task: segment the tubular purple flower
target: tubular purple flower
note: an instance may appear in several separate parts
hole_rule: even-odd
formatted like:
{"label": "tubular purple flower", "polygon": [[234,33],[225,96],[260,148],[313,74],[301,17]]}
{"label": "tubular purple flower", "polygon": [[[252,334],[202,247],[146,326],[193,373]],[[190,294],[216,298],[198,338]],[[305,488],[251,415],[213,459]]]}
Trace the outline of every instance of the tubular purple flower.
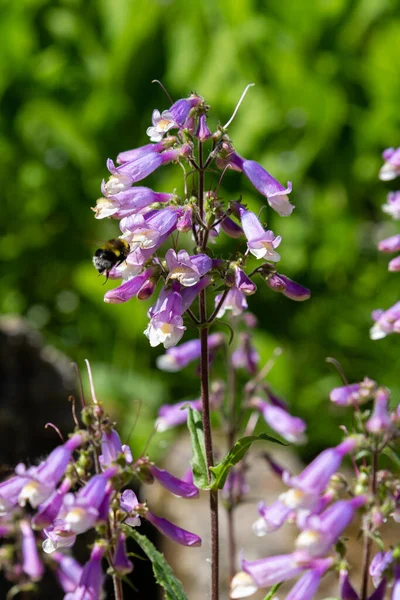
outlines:
{"label": "tubular purple flower", "polygon": [[64,444],[54,449],[47,458],[37,467],[32,467],[27,470],[24,464],[18,465],[15,472],[25,478],[25,483],[19,495],[18,501],[21,506],[25,506],[27,501],[34,508],[46,501],[50,497],[59,481],[64,474],[71,458],[72,453],[81,443],[83,439],[81,435],[75,434]]}
{"label": "tubular purple flower", "polygon": [[124,151],[118,154],[116,161],[119,164],[130,162],[136,160],[153,152],[161,152],[165,149],[165,145],[164,141],[156,144],[150,143],[132,150]]}
{"label": "tubular purple flower", "polygon": [[400,251],[400,234],[398,234],[385,239],[379,242],[378,247],[379,250],[383,252],[391,253],[393,252]]}
{"label": "tubular purple flower", "polygon": [[247,333],[240,333],[239,344],[233,353],[231,358],[233,367],[236,369],[242,368],[246,370],[249,374],[254,375],[257,373],[257,368],[259,361],[259,355],[251,343],[251,336]]}
{"label": "tubular purple flower", "polygon": [[290,203],[287,195],[292,191],[292,185],[289,181],[286,188],[283,186],[268,173],[261,165],[254,161],[244,159],[233,151],[228,158],[230,164],[243,172],[252,184],[262,195],[266,197],[269,205],[281,216],[288,216],[294,211],[294,206]]}
{"label": "tubular purple flower", "polygon": [[366,423],[366,429],[371,433],[378,435],[386,431],[388,431],[392,428],[392,424],[388,408],[388,405],[390,394],[388,390],[384,388],[379,388],[376,393],[373,412],[372,412],[371,416]]}
{"label": "tubular purple flower", "polygon": [[221,221],[220,225],[225,234],[234,239],[240,239],[243,235],[243,229],[234,221],[228,216]]}
{"label": "tubular purple flower", "polygon": [[280,260],[280,256],[275,249],[280,245],[282,238],[279,236],[275,237],[272,231],[265,231],[257,216],[253,213],[245,209],[240,205],[239,209],[242,227],[247,240],[248,250],[258,259],[264,258],[269,261],[273,262],[277,262]]}
{"label": "tubular purple flower", "polygon": [[126,189],[132,184],[144,179],[161,166],[178,159],[180,155],[180,149],[173,149],[158,153],[153,151],[133,161],[124,163],[120,166],[116,167],[110,158],[107,162],[107,167],[113,177],[108,183],[104,184],[105,195],[115,195],[119,191]]}
{"label": "tubular purple flower", "polygon": [[183,207],[183,215],[178,218],[177,225],[177,230],[181,232],[187,232],[191,230],[193,222],[193,210],[192,206],[188,205]]}
{"label": "tubular purple flower", "polygon": [[302,301],[310,299],[311,294],[310,290],[306,288],[298,283],[293,281],[284,275],[277,273],[273,273],[265,279],[269,287],[274,291],[281,292],[285,296],[292,300],[297,301]]}
{"label": "tubular purple flower", "polygon": [[73,546],[76,540],[76,533],[70,529],[63,519],[56,519],[50,527],[46,528],[43,532],[46,537],[42,544],[43,551],[47,554],[51,554],[59,548],[65,548]]}
{"label": "tubular purple flower", "polygon": [[386,552],[381,551],[375,554],[370,564],[369,570],[369,574],[373,581],[375,587],[378,587],[384,576],[385,572],[392,563],[393,561],[393,554],[390,550]]}
{"label": "tubular purple flower", "polygon": [[151,346],[154,347],[162,343],[166,349],[176,345],[182,337],[186,328],[183,324],[182,314],[184,313],[182,296],[178,292],[171,290],[167,290],[164,295],[160,294],[160,298],[162,297],[163,301],[159,308],[157,307],[158,301],[154,307],[149,311],[150,321],[144,333],[149,340]]}
{"label": "tubular purple flower", "polygon": [[127,217],[145,209],[155,203],[164,203],[170,201],[174,198],[173,194],[155,192],[148,188],[136,186],[138,187],[131,187],[114,195],[98,199],[94,209],[96,219],[102,219],[111,217],[117,219],[121,219]]}
{"label": "tubular purple flower", "polygon": [[145,513],[144,517],[156,527],[163,534],[173,541],[185,546],[192,547],[201,546],[201,538],[195,534],[185,530],[179,527],[166,519],[159,517],[150,511],[149,510]]}
{"label": "tubular purple flower", "polygon": [[394,569],[394,579],[392,591],[391,600],[400,600],[400,565],[396,562]]}
{"label": "tubular purple flower", "polygon": [[[247,309],[248,305],[244,294],[235,286],[230,288],[221,308],[218,312],[217,318],[222,318],[226,311],[227,310],[232,311],[232,316],[238,316],[244,312]],[[222,294],[218,294],[215,299],[215,303],[217,306],[220,300],[221,300]]]}
{"label": "tubular purple flower", "polygon": [[170,108],[168,112],[171,114],[175,124],[180,127],[184,127],[186,120],[187,120],[192,109],[198,106],[203,102],[203,98],[200,97],[193,93],[189,98],[181,99],[175,102]]}
{"label": "tubular purple flower", "polygon": [[124,455],[127,464],[131,464],[133,460],[130,448],[126,445],[122,445],[119,434],[113,428],[109,431],[104,431],[102,436],[101,449],[102,453],[99,457],[99,462],[103,470],[110,466],[122,455]]}
{"label": "tubular purple flower", "polygon": [[124,282],[123,284],[111,290],[107,291],[104,297],[104,302],[109,303],[122,303],[126,302],[138,294],[145,283],[153,274],[155,270],[154,268],[150,267],[141,274],[133,277]]}
{"label": "tubular purple flower", "polygon": [[128,558],[126,550],[126,537],[122,532],[118,536],[115,552],[113,560],[113,567],[115,571],[121,575],[125,575],[129,573],[133,570],[133,564]]}
{"label": "tubular purple flower", "polygon": [[27,576],[34,581],[40,580],[44,573],[44,567],[39,557],[37,545],[35,537],[29,522],[25,520],[21,520],[20,525],[22,536],[22,558],[23,556],[22,569]]}
{"label": "tubular purple flower", "polygon": [[207,124],[207,119],[205,114],[201,114],[199,117],[197,130],[195,136],[202,142],[204,142],[208,140],[212,135],[212,134]]}
{"label": "tubular purple flower", "polygon": [[59,552],[54,552],[52,555],[52,559],[57,563],[56,576],[64,592],[71,592],[75,590],[82,575],[83,567],[71,556],[63,554]]}
{"label": "tubular purple flower", "polygon": [[173,128],[180,128],[186,125],[191,110],[202,102],[202,98],[194,95],[186,99],[181,99],[176,102],[167,110],[160,113],[157,109],[152,112],[152,127],[149,127],[146,132],[150,137],[151,141],[155,142],[159,142],[168,131]]}
{"label": "tubular purple flower", "polygon": [[250,405],[258,410],[262,413],[265,420],[271,428],[278,432],[283,438],[290,442],[300,444],[305,442],[305,435],[306,423],[299,418],[291,416],[286,410],[277,406],[273,406],[258,397],[253,397],[250,402]]}
{"label": "tubular purple flower", "polygon": [[349,579],[347,570],[341,569],[340,572],[340,585],[339,583],[340,591],[340,596],[341,600],[359,600],[359,596],[354,589]]}
{"label": "tubular purple flower", "polygon": [[0,483],[0,516],[4,516],[8,514],[16,506],[18,502],[18,498],[27,480],[24,478],[19,476],[15,476],[10,478],[5,481]]}
{"label": "tubular purple flower", "polygon": [[246,295],[250,295],[255,293],[257,291],[257,287],[254,283],[241,268],[234,264],[235,281],[235,285],[240,291]]}
{"label": "tubular purple flower", "polygon": [[386,204],[382,205],[382,210],[386,213],[390,215],[394,220],[400,219],[400,190],[395,192],[390,192],[388,195]]}
{"label": "tubular purple flower", "polygon": [[377,310],[372,313],[372,317],[375,323],[370,330],[370,336],[372,340],[382,339],[391,333],[400,333],[400,301],[385,311],[383,310]]}
{"label": "tubular purple flower", "polygon": [[39,511],[32,517],[32,524],[34,528],[40,528],[49,527],[57,517],[62,506],[65,495],[69,490],[71,486],[71,481],[67,478],[62,483],[57,491],[55,491],[45,503],[39,506]]}
{"label": "tubular purple flower", "polygon": [[285,555],[278,555],[252,561],[247,561],[242,558],[241,566],[242,570],[250,575],[254,580],[258,587],[268,587],[281,582],[292,578],[301,573],[305,567],[297,565],[295,554],[287,554]]}
{"label": "tubular purple flower", "polygon": [[390,272],[399,272],[400,270],[400,256],[395,257],[397,258],[392,259],[389,263],[388,268]]}
{"label": "tubular purple flower", "polygon": [[297,476],[291,476],[284,472],[283,478],[285,483],[303,492],[308,496],[315,497],[322,493],[328,484],[332,476],[338,469],[345,455],[353,450],[357,445],[357,439],[354,437],[349,437],[336,447],[329,448],[320,454]]}
{"label": "tubular purple flower", "polygon": [[137,214],[124,218],[120,223],[120,228],[123,233],[123,237],[130,245],[131,252],[139,248],[145,250],[153,248],[158,244],[160,237],[170,233],[175,229],[178,218],[178,212],[173,209],[166,208],[159,210],[151,211],[145,215]]}
{"label": "tubular purple flower", "polygon": [[198,488],[194,485],[183,481],[175,477],[167,471],[163,469],[159,469],[156,465],[150,463],[149,468],[152,475],[163,487],[177,496],[185,498],[197,498],[199,494]]}
{"label": "tubular purple flower", "polygon": [[379,179],[383,181],[389,181],[395,179],[400,173],[400,148],[395,149],[393,148],[388,148],[383,152],[382,156],[384,160],[384,164],[381,168],[379,174]]}
{"label": "tubular purple flower", "polygon": [[386,579],[383,579],[375,591],[369,596],[368,600],[384,600],[386,591],[387,583]]}
{"label": "tubular purple flower", "polygon": [[293,587],[286,597],[286,600],[311,600],[319,587],[321,580],[326,571],[332,566],[333,560],[329,558],[323,560],[315,561],[313,568],[305,573]]}
{"label": "tubular purple flower", "polygon": [[96,600],[101,597],[101,593],[103,578],[103,573],[101,563],[105,551],[105,547],[99,544],[95,544],[91,554],[90,560],[84,566],[78,585],[74,591],[66,594],[63,600]]}
{"label": "tubular purple flower", "polygon": [[131,516],[127,517],[123,522],[133,527],[140,526],[141,522],[140,518],[135,510],[140,506],[136,495],[133,490],[127,489],[121,494],[120,501],[120,508]]}
{"label": "tubular purple flower", "polygon": [[168,278],[178,280],[184,287],[190,287],[198,283],[201,277],[207,273],[212,268],[212,261],[206,254],[200,254],[190,257],[186,250],[180,250],[177,254],[171,247],[167,252],[165,257],[169,273]]}
{"label": "tubular purple flower", "polygon": [[357,383],[338,387],[333,389],[330,393],[330,400],[337,405],[343,406],[360,405],[372,399],[374,396],[377,386],[376,382],[366,377],[361,383]]}
{"label": "tubular purple flower", "polygon": [[188,406],[196,410],[201,410],[201,400],[195,400],[193,401],[184,401],[176,403],[172,405],[164,405],[160,407],[155,425],[158,432],[163,432],[173,427],[186,423],[187,419]]}
{"label": "tubular purple flower", "polygon": [[268,506],[264,502],[260,502],[258,506],[258,511],[260,515],[259,519],[253,523],[252,528],[256,536],[261,537],[267,534],[278,530],[285,523],[292,511],[292,509],[287,506],[282,501],[278,500]]}
{"label": "tubular purple flower", "polygon": [[[168,349],[166,353],[157,358],[156,362],[159,369],[170,372],[176,372],[186,367],[191,362],[200,358],[200,341],[196,338],[173,348]],[[209,351],[214,350],[222,344],[224,340],[223,335],[219,333],[215,333],[208,336],[208,345]]]}

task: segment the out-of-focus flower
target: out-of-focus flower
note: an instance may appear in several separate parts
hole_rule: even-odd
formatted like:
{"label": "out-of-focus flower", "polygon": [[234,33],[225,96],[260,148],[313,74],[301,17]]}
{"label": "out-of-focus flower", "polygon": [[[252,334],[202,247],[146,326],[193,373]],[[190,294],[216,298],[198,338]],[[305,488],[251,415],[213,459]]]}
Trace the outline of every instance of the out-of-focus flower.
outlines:
{"label": "out-of-focus flower", "polygon": [[305,439],[305,435],[306,423],[300,418],[291,416],[287,411],[280,407],[271,405],[259,397],[253,397],[250,402],[250,405],[261,412],[265,420],[271,428],[278,432],[286,440],[293,443],[304,443]]}
{"label": "out-of-focus flower", "polygon": [[400,219],[400,190],[395,192],[390,192],[387,197],[387,203],[382,206],[382,210],[386,213],[390,215],[394,220]]}
{"label": "out-of-focus flower", "polygon": [[392,236],[383,240],[379,242],[378,247],[379,250],[385,252],[389,253],[393,252],[400,251],[400,234],[399,234]]}
{"label": "out-of-focus flower", "polygon": [[[246,310],[248,306],[245,296],[236,286],[232,286],[234,287],[230,288],[221,307],[218,312],[217,318],[222,318],[227,309],[231,311],[232,316],[238,316]],[[215,299],[215,303],[217,306],[222,297],[222,294],[218,294]]]}
{"label": "out-of-focus flower", "polygon": [[101,596],[101,592],[103,580],[103,575],[101,563],[105,550],[104,546],[99,544],[95,544],[89,560],[84,567],[78,584],[74,591],[66,594],[63,600],[98,600]]}
{"label": "out-of-focus flower", "polygon": [[126,445],[122,445],[119,435],[115,429],[111,429],[108,431],[104,431],[102,436],[101,449],[101,454],[99,457],[99,462],[103,470],[112,465],[117,459],[123,455],[127,464],[131,464],[133,459],[130,448]]}
{"label": "out-of-focus flower", "polygon": [[26,520],[22,520],[20,523],[20,527],[22,535],[22,558],[23,556],[22,568],[23,572],[27,574],[31,580],[40,580],[44,573],[44,566],[40,559],[38,551],[36,539],[32,530],[30,523]]}
{"label": "out-of-focus flower", "polygon": [[372,317],[375,323],[370,330],[370,336],[372,340],[382,339],[391,333],[400,333],[400,301],[385,311],[386,310],[379,309],[372,312]]}
{"label": "out-of-focus flower", "polygon": [[296,301],[302,301],[306,300],[310,298],[311,294],[310,290],[298,283],[293,281],[284,275],[277,273],[273,273],[266,278],[266,282],[269,287],[274,291],[279,292],[290,299]]}
{"label": "out-of-focus flower", "polygon": [[126,546],[126,536],[122,533],[120,533],[117,538],[117,542],[112,564],[115,571],[121,575],[125,575],[129,573],[133,570],[133,563],[129,559],[127,555]]}
{"label": "out-of-focus flower", "polygon": [[360,405],[372,399],[374,396],[377,386],[376,382],[366,377],[361,383],[357,383],[334,388],[330,393],[330,400],[336,404],[342,406]]}
{"label": "out-of-focus flower", "polygon": [[375,587],[377,587],[383,579],[385,572],[392,563],[393,561],[393,554],[391,550],[385,552],[381,551],[375,554],[370,564],[369,570],[369,574],[373,580]]}
{"label": "out-of-focus flower", "polygon": [[388,408],[389,397],[390,395],[388,390],[384,388],[379,388],[376,393],[373,412],[366,423],[366,427],[369,432],[375,434],[380,434],[391,429],[392,428],[392,424]]}
{"label": "out-of-focus flower", "polygon": [[383,152],[382,156],[384,160],[384,164],[381,168],[379,174],[379,178],[383,181],[389,181],[395,179],[400,173],[400,148],[396,149],[392,148],[388,148]]}
{"label": "out-of-focus flower", "polygon": [[238,346],[232,354],[232,364],[235,369],[244,368],[250,375],[255,375],[257,371],[257,367],[259,360],[259,355],[252,344],[251,336],[247,333],[241,333]]}

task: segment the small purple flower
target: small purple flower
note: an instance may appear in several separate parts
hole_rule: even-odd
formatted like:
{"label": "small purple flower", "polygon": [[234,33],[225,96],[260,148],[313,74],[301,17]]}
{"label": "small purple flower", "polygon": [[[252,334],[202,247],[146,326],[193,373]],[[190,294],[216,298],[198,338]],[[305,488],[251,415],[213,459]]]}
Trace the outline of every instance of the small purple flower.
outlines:
{"label": "small purple flower", "polygon": [[182,215],[178,219],[176,227],[178,231],[183,232],[187,232],[192,229],[193,219],[193,210],[192,206],[188,205],[183,207],[183,211]]}
{"label": "small purple flower", "polygon": [[202,142],[204,142],[211,137],[212,134],[207,124],[207,119],[205,114],[201,114],[199,117],[197,130],[195,136]]}
{"label": "small purple flower", "polygon": [[29,576],[29,578],[35,581],[41,579],[44,573],[44,567],[39,557],[39,555],[36,540],[29,521],[23,520],[20,523],[20,527],[22,535],[22,555],[23,559],[22,568],[23,572]]}
{"label": "small purple flower", "polygon": [[126,281],[119,286],[107,292],[104,297],[104,302],[113,304],[126,302],[139,293],[143,286],[154,273],[154,268],[150,267],[142,273],[131,278]]}
{"label": "small purple flower", "polygon": [[117,155],[116,163],[121,164],[134,161],[153,152],[161,152],[166,149],[169,145],[169,140],[163,140],[162,142],[157,144],[151,143],[145,145],[137,148],[121,152]]}
{"label": "small purple flower", "polygon": [[39,506],[39,511],[32,517],[32,525],[36,528],[50,527],[51,525],[57,517],[61,509],[65,495],[69,490],[71,486],[71,481],[67,478],[62,483],[57,491],[55,491],[45,503]]}
{"label": "small purple flower", "polygon": [[113,428],[109,431],[105,431],[102,436],[101,449],[102,453],[99,457],[99,462],[103,471],[123,455],[127,464],[131,464],[133,460],[130,448],[126,445],[122,445],[119,435]]}
{"label": "small purple flower", "polygon": [[105,550],[103,546],[99,544],[95,544],[91,554],[90,560],[84,566],[78,585],[74,591],[66,594],[63,600],[97,600],[101,597],[101,593],[103,578],[103,573],[101,563]]}
{"label": "small purple flower", "polygon": [[160,407],[155,425],[158,432],[163,432],[173,427],[186,423],[187,419],[188,406],[196,410],[201,410],[201,400],[195,400],[193,401],[184,401],[176,403],[172,405],[164,405]]}
{"label": "small purple flower", "polygon": [[306,300],[310,298],[311,294],[310,290],[298,283],[293,281],[284,275],[277,273],[273,273],[265,279],[269,287],[274,291],[280,292],[285,296],[292,300],[297,301],[302,301]]}
{"label": "small purple flower", "polygon": [[386,569],[392,564],[393,560],[393,555],[392,551],[383,552],[381,551],[376,553],[371,562],[369,569],[369,574],[373,580],[374,586],[378,587],[384,576]]}
{"label": "small purple flower", "polygon": [[151,204],[168,202],[174,198],[173,194],[155,192],[149,188],[137,186],[131,187],[112,196],[98,199],[94,209],[96,219],[102,219],[111,217],[116,219],[120,219],[127,217],[145,209]]}
{"label": "small purple flower", "polygon": [[133,570],[133,563],[129,559],[127,555],[126,548],[126,536],[122,533],[118,534],[117,542],[115,552],[113,560],[113,567],[115,571],[121,575],[125,575],[129,573]]}
{"label": "small purple flower", "polygon": [[400,190],[395,192],[390,192],[388,195],[386,204],[382,205],[382,210],[386,213],[390,215],[394,220],[400,220]]}
{"label": "small purple flower", "polygon": [[390,272],[399,272],[400,270],[400,256],[395,257],[397,258],[392,259],[389,263],[388,268]]}
{"label": "small purple flower", "polygon": [[328,558],[321,560],[315,561],[311,569],[304,574],[292,588],[286,598],[286,600],[312,600],[319,586],[323,576],[332,565],[333,559]]}
{"label": "small purple flower", "polygon": [[203,99],[195,95],[193,95],[188,98],[179,100],[172,105],[168,110],[164,111],[160,114],[159,110],[154,110],[152,116],[152,127],[148,128],[146,133],[150,136],[151,141],[155,142],[159,142],[168,131],[173,128],[180,128],[186,125],[186,122],[189,117],[190,111],[201,103]]}
{"label": "small purple flower", "polygon": [[347,570],[341,569],[340,572],[340,596],[341,600],[359,600],[359,596],[354,589],[349,579]]}
{"label": "small purple flower", "polygon": [[240,239],[243,235],[243,230],[234,220],[227,216],[221,221],[220,226],[224,233],[230,237],[234,239]]}
{"label": "small purple flower", "polygon": [[136,495],[133,490],[127,489],[121,494],[120,501],[120,506],[122,510],[129,514],[129,517],[124,520],[125,523],[133,527],[140,526],[141,520],[136,511],[136,510],[140,505]]}
{"label": "small purple flower", "polygon": [[57,563],[56,576],[64,592],[71,592],[75,590],[82,575],[83,569],[81,565],[71,556],[63,554],[59,552],[54,552],[52,555],[52,559]]}
{"label": "small purple flower", "polygon": [[148,509],[144,515],[144,517],[156,527],[163,534],[173,541],[185,546],[192,547],[201,546],[201,538],[195,534],[181,528],[166,519],[159,517],[150,511]]}
{"label": "small purple flower", "polygon": [[183,323],[182,313],[184,312],[183,307],[182,297],[177,291],[169,290],[162,296],[163,300],[158,310],[150,315],[150,321],[144,333],[149,340],[151,346],[154,347],[162,343],[166,349],[176,345],[182,337],[186,328]]}
{"label": "small purple flower", "polygon": [[383,152],[382,156],[384,160],[384,164],[381,168],[379,174],[379,178],[383,181],[389,181],[395,179],[400,173],[400,148],[396,149],[392,148],[388,148]]}
{"label": "small purple flower", "polygon": [[199,494],[198,488],[194,485],[183,481],[175,477],[167,471],[163,469],[159,469],[156,465],[150,463],[149,468],[151,474],[163,487],[177,496],[187,498],[197,498]]}
{"label": "small purple flower", "polygon": [[378,435],[393,428],[388,408],[388,404],[390,395],[388,390],[384,388],[379,388],[376,393],[373,411],[365,426],[369,432]]}
{"label": "small purple flower", "polygon": [[131,252],[139,248],[145,250],[155,248],[159,241],[164,235],[169,234],[175,229],[178,218],[178,213],[175,209],[166,208],[159,210],[151,211],[145,215],[137,214],[124,218],[120,223],[120,228],[123,233],[123,237],[130,245]]}
{"label": "small purple flower", "polygon": [[18,502],[18,498],[27,480],[19,476],[15,476],[10,478],[5,481],[0,483],[0,516],[4,516],[8,514],[16,506]]}
{"label": "small purple flower", "polygon": [[[193,339],[178,346],[168,349],[166,353],[157,358],[157,367],[162,370],[170,372],[177,372],[184,368],[191,362],[200,358],[200,339]],[[224,340],[223,335],[219,333],[215,333],[208,336],[208,345],[209,351],[214,350],[222,344]]]}
{"label": "small purple flower", "polygon": [[305,568],[298,565],[295,554],[287,554],[285,555],[278,555],[260,559],[253,561],[247,561],[243,559],[241,566],[242,570],[252,576],[258,588],[263,587],[268,587],[281,582],[292,578],[301,573]]}
{"label": "small purple flower", "polygon": [[24,507],[27,501],[34,508],[46,501],[50,497],[59,481],[64,474],[71,458],[72,452],[81,444],[83,437],[77,433],[69,439],[66,443],[56,448],[50,454],[39,466],[26,469],[25,465],[19,464],[16,469],[16,473],[24,478],[25,483],[18,497],[19,504]]}
{"label": "small purple flower", "polygon": [[343,386],[335,388],[330,392],[330,400],[334,403],[340,406],[351,406],[360,405],[372,399],[374,396],[377,386],[376,382],[366,377],[362,382]]}
{"label": "small purple flower", "polygon": [[265,231],[257,216],[253,213],[240,206],[239,208],[242,227],[247,240],[247,245],[250,252],[258,259],[264,258],[269,261],[274,262],[278,262],[280,259],[280,255],[276,252],[276,248],[280,245],[282,238],[279,236],[275,237],[272,231]]}
{"label": "small purple flower", "polygon": [[287,411],[280,407],[271,405],[258,397],[255,397],[251,399],[250,405],[262,413],[265,420],[271,428],[278,432],[283,438],[292,443],[304,443],[306,438],[304,433],[306,428],[306,424],[300,418],[291,416]]}
{"label": "small purple flower", "polygon": [[50,527],[43,530],[46,537],[42,544],[43,551],[47,554],[51,554],[60,548],[67,548],[73,546],[76,540],[76,533],[70,529],[69,525],[67,525],[63,519],[56,519]]}
{"label": "small purple flower", "polygon": [[[226,310],[230,310],[233,317],[238,316],[244,312],[247,309],[248,305],[244,294],[235,286],[230,288],[222,306],[218,312],[217,318],[222,318],[226,311]],[[222,294],[218,294],[215,299],[215,303],[217,306],[220,300],[221,300]]]}
{"label": "small purple flower", "polygon": [[292,511],[292,508],[287,507],[282,501],[278,500],[268,506],[263,502],[260,503],[258,507],[258,511],[260,515],[259,519],[253,523],[252,528],[254,533],[259,537],[265,536],[267,534],[278,530],[285,523]]}
{"label": "small purple flower", "polygon": [[144,179],[161,166],[170,162],[175,161],[180,157],[181,149],[171,149],[160,153],[151,151],[137,159],[129,162],[124,163],[120,166],[116,167],[110,158],[107,162],[107,167],[112,175],[109,179],[107,183],[103,182],[102,187],[102,192],[106,197],[114,195],[129,188],[132,184]]}
{"label": "small purple flower", "polygon": [[157,142],[161,141],[164,135],[171,129],[176,126],[173,119],[173,116],[168,110],[164,111],[160,114],[160,110],[154,109],[152,115],[152,126],[147,128],[146,132],[152,142]]}
{"label": "small purple flower", "polygon": [[378,247],[379,251],[390,253],[400,251],[400,234],[398,234],[385,239],[379,242]]}
{"label": "small purple flower", "polygon": [[391,333],[400,333],[400,301],[385,311],[383,310],[376,310],[373,312],[372,317],[375,323],[370,330],[370,336],[372,340],[382,339]]}
{"label": "small purple flower", "polygon": [[254,283],[238,265],[233,266],[235,277],[235,285],[240,291],[246,295],[250,295],[255,293],[257,291],[257,287]]}
{"label": "small purple flower", "polygon": [[212,268],[212,261],[206,254],[200,254],[190,257],[186,250],[180,250],[177,254],[172,248],[167,251],[165,258],[169,272],[169,279],[177,279],[184,287],[190,287],[198,283],[201,277],[207,273]]}

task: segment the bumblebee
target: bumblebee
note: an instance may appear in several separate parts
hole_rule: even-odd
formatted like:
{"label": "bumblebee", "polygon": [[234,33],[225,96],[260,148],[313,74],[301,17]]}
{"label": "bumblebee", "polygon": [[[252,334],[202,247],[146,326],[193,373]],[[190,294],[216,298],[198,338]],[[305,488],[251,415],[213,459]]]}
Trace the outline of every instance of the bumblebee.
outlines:
{"label": "bumblebee", "polygon": [[113,267],[121,264],[127,257],[130,251],[130,246],[126,241],[120,238],[116,238],[107,241],[101,247],[97,249],[93,257],[93,264],[100,274],[106,273],[106,279],[108,279],[109,273]]}

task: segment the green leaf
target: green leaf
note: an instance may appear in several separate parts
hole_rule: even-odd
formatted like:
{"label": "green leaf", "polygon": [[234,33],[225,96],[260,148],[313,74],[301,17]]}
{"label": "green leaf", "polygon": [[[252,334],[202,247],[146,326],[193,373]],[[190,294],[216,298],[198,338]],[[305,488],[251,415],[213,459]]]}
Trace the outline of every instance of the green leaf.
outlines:
{"label": "green leaf", "polygon": [[270,590],[265,597],[264,600],[272,600],[278,590],[282,584],[284,582],[280,582],[280,583],[275,584]]}
{"label": "green leaf", "polygon": [[222,489],[224,485],[231,468],[243,458],[253,442],[260,441],[268,441],[284,445],[288,445],[280,441],[265,433],[262,433],[258,435],[247,436],[238,440],[230,451],[220,463],[210,468],[214,478],[210,489]]}
{"label": "green leaf", "polygon": [[157,583],[164,588],[166,600],[188,600],[187,596],[184,591],[181,583],[175,576],[170,566],[161,553],[157,551],[153,544],[144,536],[133,529],[131,529],[126,533],[135,540],[148,557],[152,564],[153,572]]}
{"label": "green leaf", "polygon": [[209,489],[209,481],[204,440],[204,436],[201,413],[193,408],[189,407],[188,412],[188,418],[187,423],[191,438],[192,450],[193,454],[191,462],[194,484],[201,489]]}
{"label": "green leaf", "polygon": [[385,454],[400,470],[400,458],[396,453],[390,446],[386,446],[383,450],[383,454]]}

